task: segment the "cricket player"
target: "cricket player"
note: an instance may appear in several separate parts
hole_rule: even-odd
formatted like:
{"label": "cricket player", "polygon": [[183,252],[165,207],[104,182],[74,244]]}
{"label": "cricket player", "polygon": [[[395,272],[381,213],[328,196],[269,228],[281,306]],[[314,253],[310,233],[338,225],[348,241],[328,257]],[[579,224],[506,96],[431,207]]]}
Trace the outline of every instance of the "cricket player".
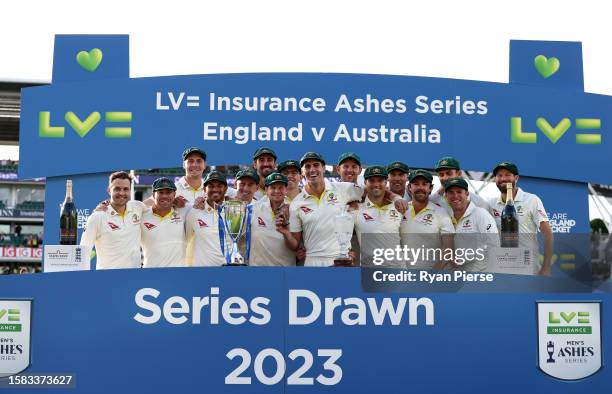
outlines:
{"label": "cricket player", "polygon": [[241,200],[248,204],[256,200],[257,200],[254,196],[258,189],[260,180],[259,176],[255,170],[251,168],[240,170],[236,175],[236,198]]}
{"label": "cricket player", "polygon": [[[449,179],[463,177],[463,171],[461,170],[459,161],[455,158],[450,156],[440,158],[436,163],[435,170],[441,183],[440,188],[435,192],[431,194],[430,199],[435,203],[446,209],[452,217],[452,210],[445,198],[445,194],[444,183]],[[484,208],[488,212],[490,208],[487,202],[476,193],[469,194],[469,199],[475,203],[479,207]]]}
{"label": "cricket player", "polygon": [[189,207],[177,208],[173,207],[176,191],[175,183],[167,178],[163,177],[156,179],[152,185],[154,205],[143,212],[141,222],[141,242],[143,254],[143,268],[172,267],[178,267],[185,266],[186,240],[185,227],[186,217]]}
{"label": "cricket player", "polygon": [[[359,157],[356,153],[352,152],[347,152],[340,155],[338,159],[338,164],[337,169],[340,176],[342,182],[348,182],[352,183],[359,184],[358,179],[362,171],[361,161]],[[359,186],[363,186],[362,184]]]}
{"label": "cricket player", "polygon": [[487,270],[487,248],[499,247],[499,234],[493,217],[484,209],[475,205],[469,198],[468,184],[464,178],[451,178],[445,182],[445,196],[453,213],[452,219],[455,229],[455,252],[454,259],[455,267],[463,270],[483,272]]}
{"label": "cricket player", "polygon": [[[362,171],[361,161],[359,156],[353,152],[345,152],[339,156],[338,161],[337,170],[340,176],[342,182],[347,182],[357,184],[363,187],[364,186],[363,182],[359,183],[359,177]],[[361,254],[360,245],[357,233],[354,231],[352,236],[350,249],[353,260],[353,264],[357,266],[360,265],[360,260]],[[362,195],[362,202],[364,198]]]}
{"label": "cricket player", "polygon": [[[299,161],[293,160],[286,160],[278,164],[278,172],[286,176],[288,181],[287,192],[285,200],[286,204],[290,204],[301,192],[302,177],[300,165]],[[305,261],[305,250],[302,239],[296,251],[297,265],[303,266]]]}
{"label": "cricket player", "polygon": [[219,230],[219,216],[218,209],[219,205],[223,203],[227,187],[227,181],[225,175],[217,170],[213,170],[208,175],[204,181],[204,186],[206,193],[206,201],[203,209],[191,209],[187,215],[186,224],[187,250],[187,264],[190,266],[221,266],[226,263],[225,257],[221,251],[221,244]]}
{"label": "cricket player", "polygon": [[[507,183],[512,183],[513,199],[519,222],[519,247],[531,249],[533,253],[533,274],[551,276],[551,270],[554,239],[546,211],[540,198],[517,187],[517,183],[519,179],[519,172],[517,167],[514,163],[506,162],[501,162],[494,168],[493,173],[497,187],[500,191],[500,195],[489,200],[488,202],[499,231],[501,231],[501,215],[506,203]],[[542,266],[534,262],[539,262],[539,247],[537,236],[538,230],[544,237],[544,257]]]}
{"label": "cricket player", "polygon": [[415,261],[407,263],[409,268],[430,269],[442,269],[447,263],[444,259],[444,251],[448,249],[453,250],[453,236],[455,230],[450,217],[446,210],[432,202],[429,198],[433,190],[433,176],[429,171],[417,169],[409,173],[409,190],[412,197],[408,210],[404,216],[400,229],[401,244],[415,250],[421,248],[425,255]]}
{"label": "cricket player", "polygon": [[286,177],[279,173],[272,173],[265,179],[266,191],[266,196],[260,200],[254,203],[251,224],[251,242],[250,265],[257,266],[296,266],[296,257],[295,250],[298,246],[289,229],[289,206],[285,201],[287,191],[288,181]]}
{"label": "cricket player", "polygon": [[[329,182],[324,178],[325,168],[325,162],[321,155],[314,152],[307,152],[300,161],[302,173],[307,182],[301,193],[290,204],[290,231],[298,243],[303,239],[306,252],[305,266],[331,266],[339,253],[339,246],[334,231],[334,218],[340,214],[344,206],[349,202],[360,201],[363,195],[363,189],[356,184],[344,182]],[[396,206],[400,212],[405,212],[407,205],[398,195],[391,195]]]}
{"label": "cricket player", "polygon": [[265,178],[270,174],[276,170],[276,165],[277,155],[271,148],[263,147],[256,150],[253,155],[253,167],[256,171],[259,177],[259,187],[255,194],[255,199],[260,199],[266,195],[265,184]]}
{"label": "cricket player", "polygon": [[287,160],[278,164],[278,172],[287,177],[288,182],[287,191],[287,199],[289,203],[301,192],[301,185],[302,179],[300,166],[299,161],[293,160]]}
{"label": "cricket player", "polygon": [[408,165],[402,162],[397,161],[392,163],[387,166],[388,182],[389,190],[393,193],[398,195],[403,196],[406,201],[410,201],[411,197],[408,192],[407,187],[409,171]]}
{"label": "cricket player", "polygon": [[141,218],[145,205],[139,201],[130,200],[132,177],[126,172],[113,172],[109,178],[109,185],[107,189],[110,197],[110,204],[102,210],[96,210],[89,217],[86,225],[86,229],[82,236],[80,244],[89,247],[95,246],[97,258],[96,269],[141,268],[141,260],[140,246],[141,238]]}
{"label": "cricket player", "polygon": [[334,231],[334,219],[342,210],[345,205],[352,201],[360,201],[364,190],[356,184],[344,182],[329,182],[324,178],[325,170],[325,162],[321,155],[314,152],[307,152],[300,161],[302,173],[307,182],[301,193],[290,204],[290,230],[293,236],[298,243],[303,239],[306,250],[305,266],[315,266],[324,267],[333,265],[333,261],[339,254],[339,247]]}
{"label": "cricket player", "polygon": [[[387,171],[385,166],[374,165],[367,168],[364,174],[366,193],[364,202],[360,203],[358,209],[351,211],[354,221],[355,230],[361,252],[360,261],[362,266],[373,266],[374,249],[395,249],[400,243],[400,227],[402,220],[402,215],[388,198],[386,191]],[[381,264],[386,267],[405,268],[404,262],[390,261]]]}
{"label": "cricket player", "polygon": [[[207,167],[207,156],[205,151],[197,147],[189,147],[183,151],[182,155],[183,163],[183,168],[186,174],[175,182],[176,190],[176,196],[177,200],[174,204],[178,207],[184,207],[186,203],[194,204],[197,199],[206,197],[203,182],[203,174]],[[236,190],[232,188],[227,188],[227,198],[235,198],[236,194]],[[148,205],[152,204],[152,200],[148,200]]]}

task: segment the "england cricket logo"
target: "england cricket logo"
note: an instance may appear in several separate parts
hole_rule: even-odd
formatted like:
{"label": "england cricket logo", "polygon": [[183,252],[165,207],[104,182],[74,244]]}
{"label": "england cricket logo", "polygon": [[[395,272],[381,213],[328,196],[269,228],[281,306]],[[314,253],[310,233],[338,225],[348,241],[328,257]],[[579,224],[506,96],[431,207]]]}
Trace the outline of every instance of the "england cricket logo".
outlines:
{"label": "england cricket logo", "polygon": [[576,380],[585,378],[594,374],[602,368],[602,340],[601,317],[601,305],[600,301],[578,302],[552,302],[540,301],[536,303],[537,312],[538,334],[538,366],[541,371],[550,376],[564,380]]}
{"label": "england cricket logo", "polygon": [[29,367],[31,362],[31,332],[32,300],[0,299],[0,378],[2,378],[21,373]]}

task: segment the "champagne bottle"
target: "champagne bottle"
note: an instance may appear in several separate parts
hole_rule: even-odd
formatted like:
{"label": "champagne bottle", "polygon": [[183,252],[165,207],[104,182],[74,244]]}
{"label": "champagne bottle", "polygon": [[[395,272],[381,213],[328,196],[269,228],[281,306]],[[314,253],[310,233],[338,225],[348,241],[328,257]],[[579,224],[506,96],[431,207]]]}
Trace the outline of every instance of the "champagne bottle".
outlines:
{"label": "champagne bottle", "polygon": [[518,216],[514,204],[512,183],[507,183],[506,190],[507,195],[506,198],[506,204],[502,212],[501,219],[501,247],[511,248],[518,247],[519,243],[519,225]]}
{"label": "champagne bottle", "polygon": [[66,182],[66,194],[65,199],[62,205],[60,216],[60,244],[65,245],[77,245],[77,211],[73,199],[72,180],[68,179]]}

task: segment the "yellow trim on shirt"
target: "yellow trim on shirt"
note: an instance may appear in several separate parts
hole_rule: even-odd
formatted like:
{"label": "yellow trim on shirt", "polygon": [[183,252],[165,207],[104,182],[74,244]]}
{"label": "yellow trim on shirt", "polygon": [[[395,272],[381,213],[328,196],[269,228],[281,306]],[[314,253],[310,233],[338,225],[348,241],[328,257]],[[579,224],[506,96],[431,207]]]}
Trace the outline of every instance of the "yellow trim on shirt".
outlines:
{"label": "yellow trim on shirt", "polygon": [[162,221],[166,219],[171,216],[171,215],[174,211],[172,208],[166,215],[162,216],[157,214],[152,211],[153,215],[161,219],[159,220]]}

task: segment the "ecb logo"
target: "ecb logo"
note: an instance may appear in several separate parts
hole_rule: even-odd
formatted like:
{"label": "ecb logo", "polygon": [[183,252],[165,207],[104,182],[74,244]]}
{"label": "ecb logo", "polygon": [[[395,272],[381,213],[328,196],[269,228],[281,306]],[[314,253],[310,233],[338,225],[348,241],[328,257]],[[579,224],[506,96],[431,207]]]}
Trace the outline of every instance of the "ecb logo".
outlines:
{"label": "ecb logo", "polygon": [[[541,117],[536,120],[536,126],[548,139],[552,144],[556,144],[566,133],[572,127],[572,123],[569,118],[564,118],[554,126],[549,123],[545,118]],[[511,139],[512,143],[530,144],[536,144],[538,140],[538,134],[534,132],[523,131],[522,126],[522,117],[511,117]],[[575,143],[585,145],[597,145],[601,144],[601,133],[575,133]],[[575,127],[579,130],[599,130],[601,127],[601,120],[594,118],[579,118],[575,120]]]}
{"label": "ecb logo", "polygon": [[543,302],[537,302],[538,340],[538,365],[540,370],[550,376],[564,380],[576,380],[585,378],[594,374],[602,368],[602,350],[601,305],[600,301],[578,302]]}
{"label": "ecb logo", "polygon": [[0,299],[0,378],[2,378],[21,373],[30,366],[31,360],[31,324],[32,300],[24,300]]}
{"label": "ecb logo", "polygon": [[[114,125],[110,126],[107,124],[120,123],[130,123],[132,120],[132,112],[104,112],[104,119],[106,126],[104,129],[104,134],[106,138],[131,138],[132,127],[118,127]],[[84,119],[79,118],[75,113],[70,111],[65,113],[64,119],[69,126],[82,138],[86,136],[102,119],[100,112],[92,112]],[[51,125],[51,113],[47,111],[40,111],[38,119],[38,133],[40,138],[64,138],[65,134],[65,126]]]}

